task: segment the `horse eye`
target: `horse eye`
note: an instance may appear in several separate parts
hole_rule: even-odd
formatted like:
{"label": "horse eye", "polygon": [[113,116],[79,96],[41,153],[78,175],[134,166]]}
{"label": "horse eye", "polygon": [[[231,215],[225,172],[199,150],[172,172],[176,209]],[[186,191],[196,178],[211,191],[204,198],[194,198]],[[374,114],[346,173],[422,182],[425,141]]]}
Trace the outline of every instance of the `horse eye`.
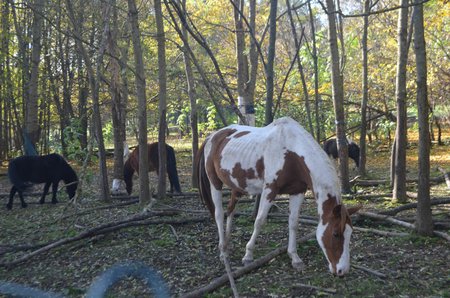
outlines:
{"label": "horse eye", "polygon": [[339,236],[338,232],[333,232],[333,237],[338,238]]}

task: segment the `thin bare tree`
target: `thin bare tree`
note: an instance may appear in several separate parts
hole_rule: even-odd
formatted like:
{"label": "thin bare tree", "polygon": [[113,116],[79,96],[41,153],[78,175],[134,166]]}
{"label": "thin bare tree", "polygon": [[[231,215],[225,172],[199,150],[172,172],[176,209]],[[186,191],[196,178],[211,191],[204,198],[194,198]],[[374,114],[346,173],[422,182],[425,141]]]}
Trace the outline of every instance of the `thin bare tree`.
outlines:
{"label": "thin bare tree", "polygon": [[420,0],[415,0],[414,15],[413,19],[414,33],[414,45],[416,61],[417,85],[417,98],[419,133],[419,162],[418,185],[418,200],[416,216],[416,228],[419,234],[429,236],[433,235],[433,226],[430,197],[430,148],[429,113],[430,111],[428,103],[427,78],[426,43],[425,45],[424,30],[423,5]]}
{"label": "thin bare tree", "polygon": [[139,170],[140,200],[141,208],[149,204],[151,199],[150,197],[148,171],[148,157],[147,134],[147,122],[146,99],[146,84],[143,59],[142,54],[139,25],[138,24],[138,12],[136,6],[135,0],[128,0],[128,5],[132,39],[134,51],[135,64],[136,72],[135,70],[136,90],[138,101],[138,123],[139,131],[138,135],[139,153]]}
{"label": "thin bare tree", "polygon": [[407,81],[406,74],[407,70],[408,46],[407,38],[408,32],[408,0],[399,0],[399,5],[402,7],[399,9],[398,22],[398,38],[397,60],[396,89],[397,114],[396,129],[392,163],[394,165],[393,172],[393,199],[403,203],[407,200],[406,191],[406,158],[407,136],[407,109],[406,105],[407,97],[407,90],[406,85]]}

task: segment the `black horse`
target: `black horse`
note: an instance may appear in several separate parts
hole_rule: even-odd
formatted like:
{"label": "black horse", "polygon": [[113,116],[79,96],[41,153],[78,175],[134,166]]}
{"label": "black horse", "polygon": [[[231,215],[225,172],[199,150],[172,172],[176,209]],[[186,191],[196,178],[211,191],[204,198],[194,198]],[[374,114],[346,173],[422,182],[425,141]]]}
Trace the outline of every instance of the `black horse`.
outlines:
{"label": "black horse", "polygon": [[53,194],[52,199],[52,203],[57,203],[56,194],[58,187],[59,181],[62,180],[67,184],[66,189],[70,199],[74,196],[77,188],[78,180],[77,174],[62,156],[54,153],[54,154],[39,156],[21,156],[11,160],[8,167],[8,177],[13,185],[10,192],[9,201],[6,206],[8,210],[12,208],[14,195],[18,192],[21,202],[23,208],[27,207],[23,197],[23,191],[28,187],[35,184],[45,183],[44,191],[40,200],[41,205],[45,202],[45,198],[52,183]]}
{"label": "black horse", "polygon": [[[330,138],[324,142],[323,148],[327,154],[335,159],[339,158],[338,157],[338,154],[336,138]],[[360,149],[358,145],[354,142],[349,139],[347,139],[348,147],[348,156],[355,161],[356,167],[359,167]]]}

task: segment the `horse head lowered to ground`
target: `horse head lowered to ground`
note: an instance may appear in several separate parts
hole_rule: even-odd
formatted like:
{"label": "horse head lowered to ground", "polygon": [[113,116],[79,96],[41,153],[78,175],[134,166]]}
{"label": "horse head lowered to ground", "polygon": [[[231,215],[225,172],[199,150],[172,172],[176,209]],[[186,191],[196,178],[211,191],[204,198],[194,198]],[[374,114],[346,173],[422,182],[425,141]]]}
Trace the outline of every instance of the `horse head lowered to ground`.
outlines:
{"label": "horse head lowered to ground", "polygon": [[[360,148],[355,142],[348,138],[347,137],[348,151],[348,157],[354,160],[356,167],[359,167],[360,152]],[[337,143],[336,138],[330,138],[324,142],[323,147],[324,151],[331,157],[334,159],[338,159],[338,154]]]}
{"label": "horse head lowered to ground", "polygon": [[[181,189],[177,169],[176,160],[174,148],[166,144],[166,150],[167,174],[169,179],[170,185],[170,192],[176,192],[181,193]],[[131,194],[133,185],[133,176],[134,172],[139,173],[139,146],[136,146],[134,150],[130,153],[128,158],[124,164],[124,179],[126,186],[126,190],[128,194]],[[159,172],[158,142],[153,142],[155,143],[148,144],[148,171],[156,171],[157,175]]]}
{"label": "horse head lowered to ground", "polygon": [[61,155],[54,153],[49,155],[37,156],[21,156],[11,160],[8,167],[8,177],[13,185],[10,192],[9,202],[8,202],[6,207],[10,209],[12,208],[13,200],[15,193],[18,192],[21,202],[23,208],[27,207],[23,197],[23,191],[29,186],[33,184],[38,184],[45,183],[44,190],[40,200],[41,205],[45,202],[45,198],[48,192],[50,186],[52,183],[52,203],[57,203],[56,195],[59,183],[62,179],[66,185],[66,190],[70,199],[75,195],[78,183],[78,178],[76,173],[73,169]]}
{"label": "horse head lowered to ground", "polygon": [[[247,244],[243,262],[247,263],[252,261],[256,239],[267,217],[268,212],[279,194],[289,194],[289,227],[288,252],[294,268],[301,269],[304,264],[297,254],[296,239],[300,209],[307,188],[313,190],[319,216],[319,222],[316,232],[316,238],[328,262],[331,273],[341,276],[350,270],[350,252],[349,248],[350,238],[353,230],[350,215],[358,210],[355,208],[347,209],[343,204],[337,175],[333,165],[320,146],[304,128],[291,118],[286,117],[276,120],[266,127],[260,128],[237,125],[231,125],[221,129],[210,135],[200,147],[196,162],[201,197],[215,219],[219,233],[219,247],[222,259],[227,257],[231,232],[232,221],[238,197],[244,194],[254,195],[262,194],[252,236]],[[222,189],[225,184],[231,189],[231,199],[228,205],[228,215],[224,232],[224,214],[222,204]]]}

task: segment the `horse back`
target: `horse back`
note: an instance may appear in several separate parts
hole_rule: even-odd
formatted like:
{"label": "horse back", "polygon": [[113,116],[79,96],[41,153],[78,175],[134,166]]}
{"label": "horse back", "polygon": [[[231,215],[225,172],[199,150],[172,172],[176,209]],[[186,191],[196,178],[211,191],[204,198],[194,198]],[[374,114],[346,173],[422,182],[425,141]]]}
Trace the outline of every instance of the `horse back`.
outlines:
{"label": "horse back", "polygon": [[18,189],[23,189],[27,183],[37,183],[35,184],[58,181],[62,179],[63,172],[68,165],[66,161],[58,154],[48,154],[50,155],[36,156],[20,156],[10,161],[8,168],[8,175],[12,184],[14,184]]}

